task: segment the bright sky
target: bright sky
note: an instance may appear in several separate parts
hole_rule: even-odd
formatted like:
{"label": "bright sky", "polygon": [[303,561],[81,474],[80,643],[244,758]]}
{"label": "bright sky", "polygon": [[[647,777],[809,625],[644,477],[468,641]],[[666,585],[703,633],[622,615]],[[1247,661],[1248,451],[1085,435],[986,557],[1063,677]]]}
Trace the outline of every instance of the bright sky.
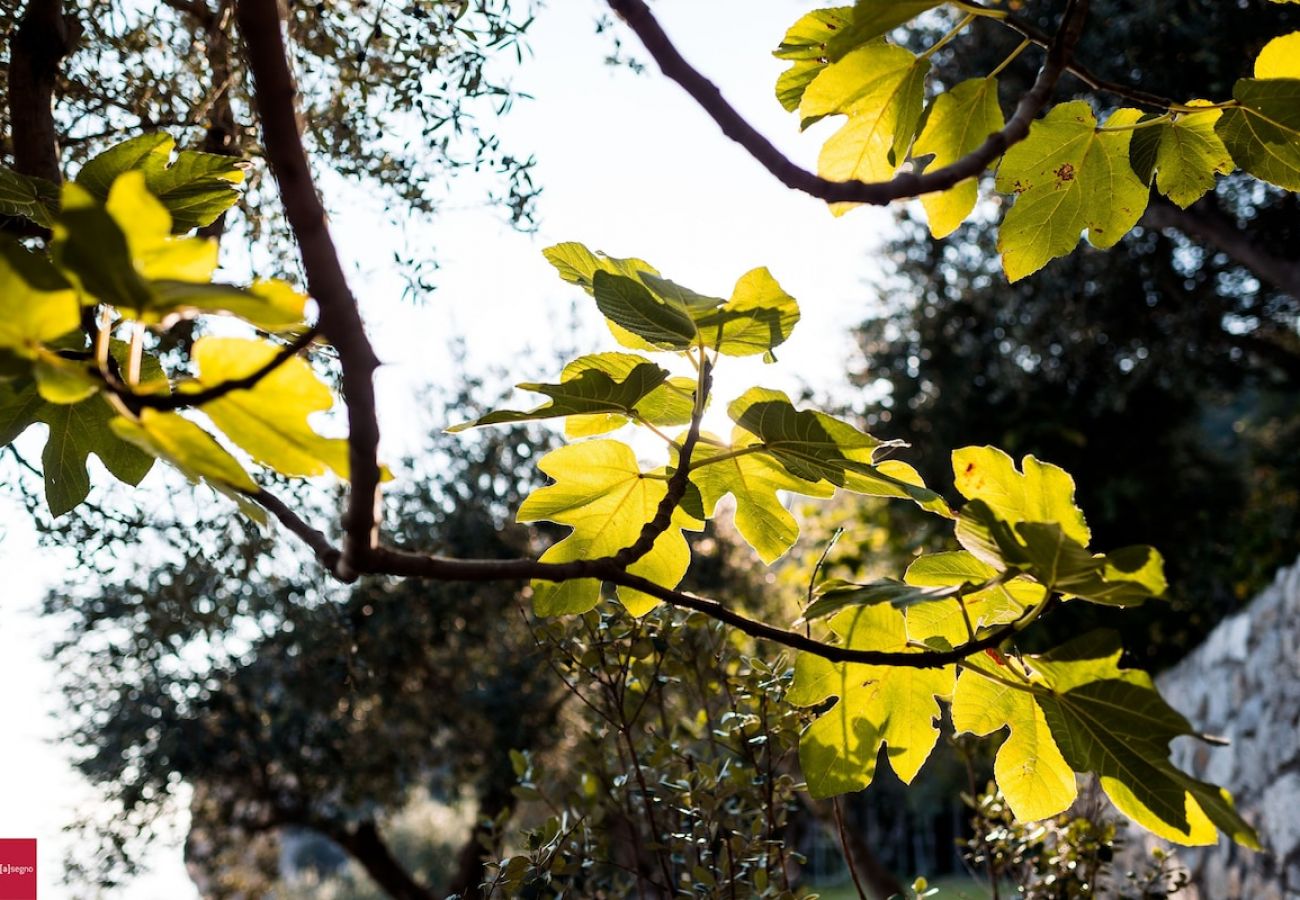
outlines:
{"label": "bright sky", "polygon": [[[518,104],[499,130],[509,148],[539,157],[535,178],[544,187],[539,234],[523,235],[502,224],[500,212],[478,206],[479,194],[459,191],[437,221],[419,233],[441,261],[437,291],[420,305],[401,302],[402,285],[390,269],[392,235],[361,193],[331,198],[339,240],[357,266],[356,285],[385,363],[380,383],[389,452],[401,451],[403,422],[421,421],[417,388],[449,380],[448,339],[464,336],[472,365],[509,364],[523,349],[566,345],[585,350],[614,348],[594,306],[583,294],[559,281],[539,250],[561,240],[577,240],[615,255],[644,257],[670,278],[703,293],[727,297],[737,276],[764,264],[801,304],[804,318],[779,355],[785,364],[767,369],[758,362],[729,363],[717,380],[720,401],[753,383],[795,391],[803,383],[831,391],[844,384],[845,326],[860,321],[872,302],[863,280],[872,270],[868,254],[890,227],[891,213],[863,209],[837,221],[816,201],[787,191],[720,133],[684,93],[652,70],[641,76],[603,64],[610,38],[592,34],[603,5],[590,0],[552,0],[530,35],[534,54],[517,76],[517,86],[536,98]],[[42,898],[73,897],[59,882],[64,828],[94,795],[67,765],[67,750],[57,745],[59,701],[52,689],[55,672],[41,657],[57,632],[33,614],[45,589],[77,579],[64,554],[38,547],[21,510],[0,508],[0,560],[7,577],[0,603],[0,837],[39,837]],[[809,5],[791,0],[658,0],[654,9],[687,58],[712,76],[733,103],[792,156],[811,167],[824,132],[798,137],[795,120],[775,103],[771,87],[783,64],[768,55],[790,21]],[[195,895],[181,865],[180,837],[172,837],[150,854],[150,873],[118,895],[136,900],[182,900]],[[554,371],[519,370],[519,380],[548,380]],[[578,336],[569,328],[575,300],[581,325]],[[639,51],[634,37],[627,35],[627,50]]]}

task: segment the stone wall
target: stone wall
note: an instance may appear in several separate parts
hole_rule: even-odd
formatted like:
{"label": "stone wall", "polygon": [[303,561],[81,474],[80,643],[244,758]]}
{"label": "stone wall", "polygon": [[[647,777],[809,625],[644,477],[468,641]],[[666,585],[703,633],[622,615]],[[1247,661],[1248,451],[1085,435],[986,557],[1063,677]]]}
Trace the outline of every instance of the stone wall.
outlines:
{"label": "stone wall", "polygon": [[1259,830],[1265,853],[1255,853],[1222,840],[1217,847],[1178,850],[1178,856],[1191,873],[1194,887],[1187,900],[1277,900],[1300,897],[1300,561],[1286,570],[1245,609],[1222,622],[1192,654],[1157,680],[1161,691],[1172,706],[1185,714],[1200,731],[1230,739],[1229,747],[1214,747],[1183,737],[1174,744],[1174,763],[1200,777],[1230,789],[1243,816]]}

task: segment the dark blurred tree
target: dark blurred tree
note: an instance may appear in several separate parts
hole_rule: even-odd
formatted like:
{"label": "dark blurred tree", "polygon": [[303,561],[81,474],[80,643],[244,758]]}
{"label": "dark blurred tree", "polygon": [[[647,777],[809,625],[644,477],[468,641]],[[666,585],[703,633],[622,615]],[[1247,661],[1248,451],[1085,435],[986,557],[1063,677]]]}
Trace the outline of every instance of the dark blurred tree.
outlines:
{"label": "dark blurred tree", "polygon": [[[516,807],[511,749],[543,753],[554,740],[562,695],[546,671],[515,588],[508,585],[467,586],[372,578],[350,589],[321,582],[311,561],[243,522],[192,527],[191,541],[171,544],[161,562],[113,574],[101,556],[101,575],[83,590],[59,591],[48,598],[45,612],[66,618],[70,629],[54,651],[72,713],[70,738],[79,749],[78,766],[111,800],[112,815],[90,825],[92,878],[106,884],[131,867],[135,842],[152,837],[156,817],[182,781],[195,788],[187,860],[212,896],[233,896],[256,872],[257,835],[308,829],[348,852],[386,893],[398,898],[434,896],[432,887],[465,891],[483,880],[483,859]],[[407,492],[394,498],[389,528],[409,541],[435,539],[449,552],[497,559],[534,551],[535,533],[511,522],[510,513],[538,481],[532,458],[551,442],[545,433],[516,430],[478,432],[469,440],[436,434],[408,466]],[[409,868],[388,843],[380,825],[410,804],[431,801],[473,808],[472,826],[432,869]],[[146,531],[138,558],[161,541]]]}
{"label": "dark blurred tree", "polygon": [[[905,217],[880,283],[880,307],[857,331],[861,357],[852,365],[865,399],[864,417],[877,433],[914,443],[910,456],[931,484],[952,486],[946,448],[988,442],[1017,455],[1032,453],[1072,471],[1098,540],[1113,545],[1147,541],[1167,551],[1172,600],[1117,617],[1150,662],[1169,662],[1300,553],[1300,461],[1291,442],[1300,421],[1300,300],[1267,277],[1297,270],[1294,247],[1300,246],[1300,206],[1292,196],[1232,177],[1188,212],[1156,200],[1141,227],[1110,253],[1083,249],[1012,286],[1001,273],[994,244],[994,208],[944,241],[930,240],[917,220]],[[1078,58],[1103,77],[1143,79],[1142,87],[1182,97],[1226,96],[1249,57],[1222,48],[1257,47],[1300,17],[1261,0],[1240,4],[1098,0],[1092,14],[1108,25],[1087,37]],[[987,41],[962,44],[962,68],[994,67],[1014,47],[997,28],[987,28]],[[925,523],[899,506],[880,515],[902,516],[908,552],[926,542]],[[1013,65],[1002,80],[1011,97],[1033,77],[1028,66]],[[1046,22],[1053,4],[1022,11]],[[1064,614],[1057,621],[1066,634],[1081,624]],[[1119,31],[1126,40],[1107,44],[1104,36]]]}

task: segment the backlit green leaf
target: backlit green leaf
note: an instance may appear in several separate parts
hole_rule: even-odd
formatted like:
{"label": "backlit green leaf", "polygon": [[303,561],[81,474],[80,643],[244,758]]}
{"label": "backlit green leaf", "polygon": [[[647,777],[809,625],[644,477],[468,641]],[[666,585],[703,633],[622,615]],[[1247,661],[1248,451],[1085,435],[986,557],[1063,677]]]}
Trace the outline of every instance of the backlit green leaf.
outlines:
{"label": "backlit green leaf", "polygon": [[[691,481],[700,489],[705,516],[712,517],[718,500],[730,493],[736,499],[735,524],[742,537],[753,547],[765,564],[771,564],[789,550],[799,536],[799,524],[781,501],[777,491],[786,491],[814,497],[828,497],[834,492],[833,486],[827,481],[809,481],[793,475],[767,453],[750,453],[699,466],[699,461],[722,452],[712,447],[701,447],[696,454],[696,467],[691,470]],[[737,427],[732,438],[733,447],[753,444],[753,437]]]}
{"label": "backlit green leaf", "polygon": [[577,415],[616,415],[625,419],[631,417],[646,397],[663,386],[670,373],[648,360],[635,366],[618,380],[599,368],[582,368],[566,376],[559,384],[523,383],[520,388],[549,396],[549,402],[528,411],[505,410],[493,412],[472,421],[451,427],[448,431],[455,432],[479,426],[539,420]]}
{"label": "backlit green leaf", "polygon": [[[977,78],[965,81],[938,96],[932,104],[914,148],[915,157],[933,156],[926,168],[935,169],[944,167],[967,155],[1005,125],[998,99],[997,81],[993,78]],[[925,195],[921,198],[933,237],[941,238],[951,234],[972,211],[978,198],[978,179],[971,178],[941,193]]]}
{"label": "backlit green leaf", "polygon": [[203,480],[224,493],[257,491],[257,486],[239,464],[214,438],[193,422],[175,413],[144,409],[136,420],[119,416],[109,423],[117,437],[136,445],[150,455],[170,463],[193,481]]}
{"label": "backlit green leaf", "polygon": [[[641,420],[657,427],[685,425],[690,421],[694,408],[695,379],[681,377],[668,377],[663,383],[649,392],[636,403],[636,411]],[[564,382],[589,370],[600,372],[616,381],[623,381],[639,366],[650,363],[646,358],[635,354],[612,352],[586,355],[569,362],[563,370],[561,381]],[[603,413],[591,415],[571,415],[565,421],[565,434],[570,437],[581,437],[598,435],[620,428],[629,421],[628,415],[620,413]]]}
{"label": "backlit green leaf", "polygon": [[1236,83],[1233,94],[1239,105],[1225,110],[1216,125],[1216,131],[1236,164],[1255,177],[1291,191],[1300,191],[1300,73],[1284,79],[1241,79]]}
{"label": "backlit green leaf", "polygon": [[[930,64],[904,48],[877,41],[853,51],[823,70],[809,85],[801,101],[800,113],[805,122],[831,115],[848,115],[848,121],[823,145],[817,170],[824,178],[840,181],[880,182],[892,178],[903,161],[896,147],[910,144],[921,114],[925,80]],[[853,204],[834,204],[832,210],[839,215]]]}
{"label": "backlit green leaf", "polygon": [[[786,699],[795,706],[816,706],[832,696],[839,698],[833,707],[819,716],[804,733],[800,742],[800,763],[811,796],[826,797],[864,788],[872,782],[880,746],[886,745],[888,763],[901,780],[910,784],[938,740],[939,697],[950,697],[955,681],[955,668],[922,669],[832,663],[806,652],[796,659],[795,676]],[[907,647],[907,636],[902,613],[887,604],[846,609],[832,619],[829,626],[850,648],[901,651]]]}
{"label": "backlit green leaf", "polygon": [[0,346],[24,357],[34,358],[42,346],[75,330],[80,325],[80,308],[74,292],[57,274],[43,257],[29,252],[16,243],[0,243]]}
{"label": "backlit green leaf", "polygon": [[[249,389],[234,390],[204,404],[202,410],[227,437],[257,461],[287,476],[316,476],[331,470],[344,479],[348,477],[348,449],[346,439],[321,437],[311,426],[307,416],[331,409],[334,395],[304,360],[295,356],[286,360]],[[196,388],[209,388],[253,374],[269,363],[281,349],[268,341],[237,338],[203,337],[195,343],[192,353],[197,369]]]}
{"label": "backlit green leaf", "polygon": [[[1217,175],[1230,173],[1233,168],[1232,159],[1215,130],[1215,126],[1222,113],[1216,109],[1209,109],[1203,112],[1175,114],[1170,121],[1134,131],[1130,148],[1130,161],[1139,178],[1148,185],[1154,176],[1160,192],[1185,209],[1214,187]],[[1205,101],[1192,101],[1193,106]]]}
{"label": "backlit green leaf", "polygon": [[26,218],[44,227],[50,227],[58,209],[60,192],[58,185],[41,178],[24,175],[0,166],[0,214]]}
{"label": "backlit green leaf", "polygon": [[776,96],[786,110],[792,112],[798,108],[806,87],[828,63],[828,43],[852,24],[852,7],[839,7],[812,11],[804,15],[791,26],[773,55],[778,58],[792,61],[792,65],[779,76],[776,86]]}
{"label": "backlit green leaf", "polygon": [[1005,217],[997,239],[1007,277],[1013,282],[1036,271],[1052,259],[1070,253],[1078,243],[1080,233],[1086,231],[1089,242],[1102,249],[1114,246],[1137,223],[1146,207],[1149,190],[1135,174],[1129,161],[1130,126],[1142,116],[1137,110],[1119,109],[1109,117],[1105,126],[1122,130],[1099,131],[1090,106],[1082,100],[1059,105],[1032,126],[1028,137],[1007,152],[997,174],[997,189],[1017,197]]}
{"label": "backlit green leaf", "polygon": [[[572,532],[541,555],[542,562],[560,562],[609,556],[634,543],[644,525],[652,519],[667,488],[665,479],[649,477],[642,471],[631,448],[619,441],[596,439],[562,447],[547,454],[537,464],[555,482],[532,492],[516,514],[519,522],[550,521],[574,527]],[[671,525],[655,542],[651,551],[627,569],[665,587],[675,587],[684,575],[690,560],[690,551],[680,530],[702,526],[678,508]],[[594,608],[599,601],[600,584],[592,579],[578,579],[560,583],[533,581],[533,607],[539,616],[580,613]],[[656,598],[620,587],[618,597],[633,615],[641,616],[660,603]]]}
{"label": "backlit green leaf", "polygon": [[169,212],[172,226],[178,233],[209,224],[238,200],[237,186],[244,180],[244,167],[240,161],[228,156],[185,150],[171,158],[175,143],[169,135],[160,132],[139,136],[110,148],[87,162],[79,172],[76,181],[98,199],[106,200],[114,180],[123,173],[135,170],[142,172],[149,190]]}

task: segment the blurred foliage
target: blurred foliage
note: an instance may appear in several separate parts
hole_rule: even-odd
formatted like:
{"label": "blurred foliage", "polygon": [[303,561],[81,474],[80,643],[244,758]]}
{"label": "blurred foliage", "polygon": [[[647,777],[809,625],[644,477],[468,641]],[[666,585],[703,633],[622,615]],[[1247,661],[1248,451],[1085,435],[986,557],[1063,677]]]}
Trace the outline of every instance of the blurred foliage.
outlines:
{"label": "blurred foliage", "polygon": [[[513,810],[511,748],[543,749],[557,739],[561,696],[553,679],[537,677],[542,663],[514,586],[441,584],[399,579],[367,579],[350,588],[323,582],[316,563],[292,545],[227,517],[190,516],[178,502],[172,521],[134,531],[135,547],[121,541],[84,560],[94,576],[46,598],[45,612],[64,621],[68,629],[53,651],[70,711],[68,740],[77,750],[77,766],[110,800],[108,818],[86,823],[84,848],[90,876],[103,884],[130,870],[138,843],[152,836],[156,814],[174,801],[182,781],[195,789],[189,859],[202,870],[206,851],[220,872],[222,851],[280,827],[309,828],[354,851],[358,833],[415,802],[472,803],[487,818]],[[513,524],[507,514],[538,481],[531,461],[552,439],[545,432],[514,429],[457,439],[434,431],[393,493],[387,528],[397,543],[463,556],[506,558],[534,552],[542,535]],[[480,408],[473,383],[431,418],[440,422],[461,417],[455,410]],[[60,543],[86,527],[81,513],[45,525]],[[299,508],[329,510],[331,499],[299,492]]]}
{"label": "blurred foliage", "polygon": [[1000,886],[1010,884],[1014,896],[1034,900],[1082,900],[1099,896],[1118,900],[1163,900],[1180,894],[1187,885],[1187,876],[1172,855],[1159,849],[1137,870],[1115,872],[1114,862],[1125,841],[1126,822],[1106,813],[1098,791],[1091,803],[1085,798],[1074,810],[1037,823],[1018,823],[1002,797],[991,784],[979,797],[964,796],[972,811],[973,838],[961,842],[966,860],[974,869],[986,872],[996,898]]}
{"label": "blurred foliage", "polygon": [[[391,225],[404,230],[427,220],[445,194],[449,175],[486,172],[489,197],[518,225],[531,226],[538,189],[531,181],[532,158],[502,145],[490,123],[519,97],[510,82],[511,66],[522,60],[533,11],[531,0],[415,0],[401,3],[344,0],[333,3],[289,3],[287,36],[296,71],[307,148],[321,168],[361,187],[390,213]],[[65,165],[73,168],[124,137],[161,129],[178,136],[181,146],[242,157],[252,162],[238,225],[253,244],[264,275],[268,265],[293,269],[274,186],[263,166],[249,78],[243,66],[233,0],[176,0],[147,4],[107,0],[77,0],[67,5],[83,34],[64,66],[56,89],[55,113]],[[399,253],[395,260],[416,289],[430,288],[426,273],[437,264],[425,240],[418,251]],[[0,37],[7,45],[25,6],[17,0],[0,0]],[[0,132],[8,156],[8,107],[0,108]],[[0,69],[0,94],[7,95],[7,81]]]}
{"label": "blurred foliage", "polygon": [[[907,457],[937,489],[952,486],[949,462],[936,448],[987,443],[1054,462],[1073,473],[1097,539],[1102,544],[1151,543],[1167,553],[1171,601],[1121,616],[1127,644],[1144,664],[1167,665],[1300,553],[1300,463],[1291,441],[1300,425],[1300,300],[1272,289],[1226,257],[1172,233],[1141,227],[1113,251],[1084,249],[1052,264],[1028,282],[1008,285],[998,269],[990,209],[944,241],[933,241],[917,220],[904,216],[878,283],[880,303],[858,330],[860,357],[852,364],[867,425],[874,433],[914,443]],[[1296,12],[1252,0],[1252,13],[1207,2],[1138,3],[1098,0],[1091,16],[1108,24],[1086,39],[1079,58],[1105,77],[1142,77],[1144,88],[1192,96],[1225,94],[1248,62],[1241,52],[1296,24]],[[1300,238],[1300,206],[1294,196],[1229,178],[1193,212],[1224,216],[1264,251],[1288,259]],[[885,524],[898,537],[880,551],[906,557],[934,541],[925,521],[902,506],[872,506],[859,515],[867,532]],[[989,41],[963,43],[961,66],[995,66],[1015,45],[1000,29],[988,28]],[[1021,93],[1034,73],[1028,53],[1001,78],[1009,98]],[[1093,625],[1075,608],[1054,618],[1057,638]],[[1057,12],[1053,3],[1021,11],[1045,22]],[[955,61],[939,53],[939,76]],[[1116,29],[1127,35],[1124,42],[1104,42]]]}

